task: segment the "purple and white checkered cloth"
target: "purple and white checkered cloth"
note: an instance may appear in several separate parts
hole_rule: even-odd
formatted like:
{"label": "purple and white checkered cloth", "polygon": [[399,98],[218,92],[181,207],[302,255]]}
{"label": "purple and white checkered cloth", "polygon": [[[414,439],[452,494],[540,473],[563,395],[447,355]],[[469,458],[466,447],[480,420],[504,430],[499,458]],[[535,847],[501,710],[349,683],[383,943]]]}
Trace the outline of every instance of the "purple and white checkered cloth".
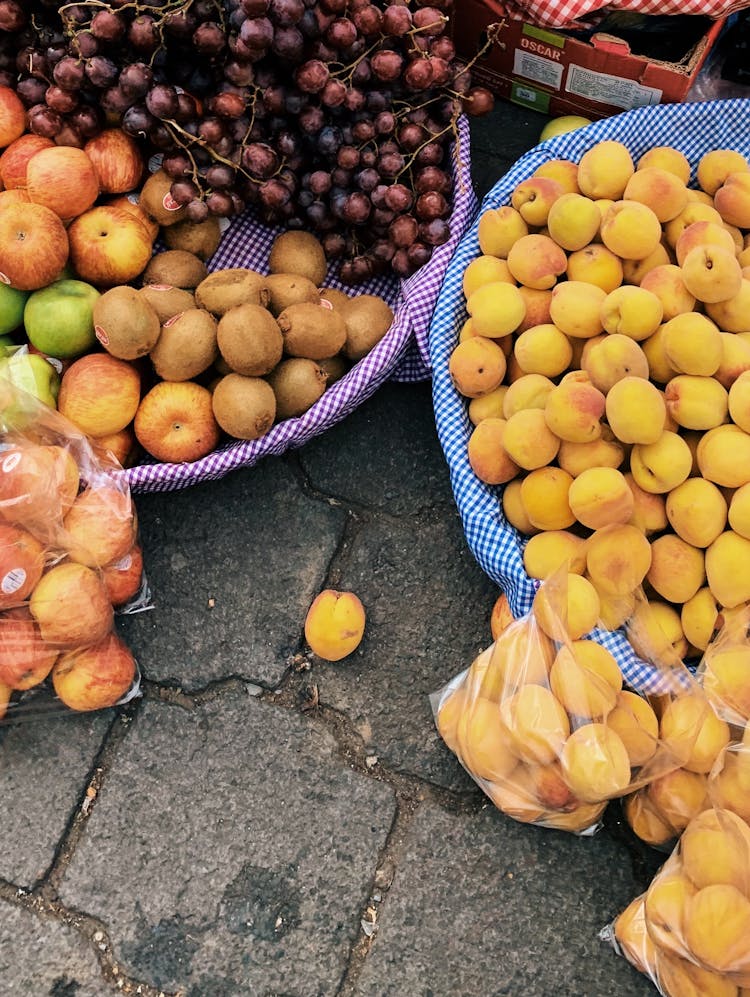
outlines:
{"label": "purple and white checkered cloth", "polygon": [[[303,416],[279,422],[259,440],[230,442],[198,461],[183,464],[147,463],[123,471],[133,493],[178,490],[203,481],[218,479],[235,469],[254,465],[261,457],[299,447],[343,419],[368,398],[388,379],[411,382],[430,378],[428,335],[433,311],[449,261],[475,214],[477,205],[471,182],[470,163],[470,135],[468,121],[463,116],[458,123],[458,138],[452,149],[454,200],[450,222],[451,234],[449,241],[435,250],[429,262],[410,278],[401,281],[394,276],[381,276],[357,287],[357,292],[381,295],[394,311],[394,322],[383,340],[341,379],[332,385]],[[246,215],[231,224],[223,236],[221,244],[208,266],[211,271],[232,267],[247,267],[267,274],[271,244],[281,229],[269,227]],[[324,282],[328,286],[351,291],[333,277]]]}

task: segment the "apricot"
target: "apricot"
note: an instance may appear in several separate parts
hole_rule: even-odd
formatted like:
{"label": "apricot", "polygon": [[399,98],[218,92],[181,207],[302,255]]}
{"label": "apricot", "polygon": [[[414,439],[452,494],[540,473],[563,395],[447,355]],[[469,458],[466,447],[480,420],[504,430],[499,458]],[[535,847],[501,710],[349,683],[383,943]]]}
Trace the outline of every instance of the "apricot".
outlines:
{"label": "apricot", "polygon": [[654,444],[661,437],[666,413],[665,402],[658,390],[652,383],[639,377],[627,376],[615,383],[606,396],[605,410],[608,423],[616,438],[622,442],[634,444]]}
{"label": "apricot", "polygon": [[329,661],[338,661],[353,653],[360,644],[364,634],[366,616],[364,608],[359,598],[352,592],[325,589],[313,601],[307,613],[304,626],[305,638],[312,651],[319,657]]}
{"label": "apricot", "polygon": [[657,748],[658,730],[658,720],[652,708],[646,699],[630,691],[619,691],[614,707],[607,717],[607,725],[619,735],[628,753],[631,767],[636,768],[642,766],[652,758]]}
{"label": "apricot", "polygon": [[680,615],[674,607],[664,602],[653,599],[638,604],[628,622],[627,631],[628,640],[641,657],[659,664],[673,666],[682,662],[688,647],[681,624]]}
{"label": "apricot", "polygon": [[458,752],[457,730],[459,720],[467,708],[467,697],[465,687],[461,685],[442,697],[438,707],[436,719],[437,729],[445,743],[454,753]]}
{"label": "apricot", "polygon": [[513,772],[513,778],[502,783],[489,781],[484,784],[483,788],[496,807],[515,820],[525,823],[537,823],[544,815],[544,810],[539,802],[533,795],[533,790],[528,779],[524,774],[524,766],[520,766]]}
{"label": "apricot", "polygon": [[537,234],[529,234],[516,241],[509,251],[507,259],[511,274],[520,284],[537,289],[547,289],[553,287],[560,275],[565,273],[568,261],[564,251],[548,236]]}
{"label": "apricot", "polygon": [[599,231],[601,215],[595,203],[581,194],[568,192],[557,198],[550,208],[547,219],[547,225],[550,237],[565,250],[574,251],[582,249],[592,241]]}
{"label": "apricot", "polygon": [[750,653],[743,647],[712,651],[709,646],[706,653],[703,680],[703,687],[710,700],[721,708],[724,714],[728,709],[734,715],[730,718],[742,725],[750,718],[750,691],[747,678],[750,673]]}
{"label": "apricot", "polygon": [[631,259],[642,259],[650,255],[656,248],[660,241],[662,233],[659,220],[651,208],[634,200],[617,200],[607,211],[602,220],[600,231],[600,239],[608,249],[620,258]]}
{"label": "apricot", "polygon": [[652,941],[659,950],[679,955],[685,952],[684,941],[684,929],[688,904],[696,892],[695,888],[683,873],[675,868],[661,872],[654,880],[646,893],[644,904],[644,913],[647,930]]}
{"label": "apricot", "polygon": [[730,174],[748,171],[750,168],[744,156],[734,150],[728,149],[714,149],[703,155],[698,164],[697,171],[697,177],[700,188],[709,195],[714,196]]}
{"label": "apricot", "polygon": [[568,258],[566,271],[568,279],[592,284],[609,293],[622,284],[624,275],[622,262],[618,256],[605,246],[598,243],[594,243],[582,249],[571,253]]}
{"label": "apricot", "polygon": [[502,484],[514,478],[521,471],[504,449],[503,440],[507,421],[499,418],[488,418],[481,421],[473,430],[468,440],[467,451],[470,466],[478,478],[485,483],[493,485]]}
{"label": "apricot", "polygon": [[614,200],[621,198],[628,182],[635,169],[630,153],[626,146],[617,141],[608,140],[599,142],[583,154],[578,166],[578,184],[582,193],[591,198],[610,198]]}
{"label": "apricot", "polygon": [[666,512],[671,526],[680,539],[696,548],[706,548],[717,538],[724,529],[727,521],[727,504],[720,490],[712,483],[701,478],[690,478],[669,493],[666,500]]}
{"label": "apricot", "polygon": [[575,443],[565,440],[561,441],[557,456],[558,464],[575,478],[585,470],[600,467],[610,467],[617,468],[623,463],[625,455],[623,446],[616,440],[607,426],[602,426],[602,434],[600,438],[587,443]]}
{"label": "apricot", "polygon": [[690,772],[706,774],[710,771],[717,757],[729,742],[730,734],[728,725],[718,717],[702,694],[692,693],[674,698],[667,706],[660,720],[660,734],[663,741],[682,763],[682,767]]}
{"label": "apricot", "polygon": [[667,360],[664,346],[665,342],[663,332],[665,326],[661,325],[655,333],[642,342],[642,348],[649,364],[650,379],[655,382],[666,384],[676,373]]}
{"label": "apricot", "polygon": [[601,333],[602,329],[600,314],[606,295],[604,291],[595,285],[577,281],[569,280],[557,285],[553,290],[550,305],[550,316],[553,323],[566,335],[577,338],[588,339]]}
{"label": "apricot", "polygon": [[730,488],[738,488],[750,481],[750,435],[742,430],[739,426],[730,424],[718,426],[706,432],[697,447],[697,461],[702,476],[720,486]]}
{"label": "apricot", "polygon": [[703,551],[687,543],[677,535],[668,533],[651,542],[652,555],[651,564],[646,577],[654,590],[668,602],[682,604],[694,596],[705,580],[705,572]]}
{"label": "apricot", "polygon": [[622,626],[633,613],[635,605],[635,598],[632,593],[622,596],[614,596],[603,593],[597,589],[600,601],[600,625],[608,630],[615,630]]}
{"label": "apricot", "polygon": [[539,289],[522,286],[518,288],[524,302],[526,310],[525,317],[516,329],[516,333],[520,333],[533,326],[547,324],[551,321],[550,316],[550,304],[552,291],[548,289]]}
{"label": "apricot", "polygon": [[600,818],[606,808],[606,802],[590,804],[579,804],[571,809],[567,809],[563,812],[548,812],[538,823],[542,826],[549,828],[568,831],[574,833],[581,833],[595,829]]}
{"label": "apricot", "polygon": [[507,737],[501,724],[498,704],[479,695],[462,713],[457,726],[458,752],[465,767],[477,778],[496,781],[508,778],[518,763],[518,757],[511,751]]}
{"label": "apricot", "polygon": [[688,251],[681,267],[684,282],[687,289],[698,301],[706,303],[720,302],[734,297],[741,290],[743,278],[741,267],[733,251],[717,246],[700,246]]}
{"label": "apricot", "polygon": [[535,408],[544,410],[547,398],[555,386],[554,382],[542,374],[532,373],[522,376],[507,388],[507,392],[504,398],[502,416],[507,420],[516,413],[523,410]]}
{"label": "apricot", "polygon": [[509,736],[512,748],[522,760],[532,764],[548,765],[558,757],[569,734],[569,719],[564,709],[548,688],[534,684],[524,685],[513,695],[503,701],[500,707],[501,719]]}
{"label": "apricot", "polygon": [[680,614],[681,623],[686,638],[691,645],[703,651],[707,648],[715,629],[719,611],[717,601],[710,589],[706,586],[702,588],[690,599],[683,604]]}
{"label": "apricot", "polygon": [[572,513],[581,524],[595,531],[608,525],[628,522],[633,512],[634,502],[632,493],[625,478],[620,471],[606,466],[585,470],[573,480],[568,493],[568,500]]}
{"label": "apricot", "polygon": [[497,257],[489,255],[482,255],[471,261],[464,271],[462,286],[464,295],[467,300],[479,289],[485,285],[500,282],[515,284],[515,282],[510,274],[506,261]]}
{"label": "apricot", "polygon": [[104,639],[111,630],[113,622],[113,611],[103,582],[99,574],[87,566],[72,562],[63,562],[52,567],[41,578],[30,597],[29,608],[38,625],[43,640],[53,646],[65,649],[82,647],[95,644]]}
{"label": "apricot", "polygon": [[607,595],[621,596],[630,594],[641,584],[646,575],[651,563],[651,546],[641,531],[630,525],[607,526],[594,532],[587,540],[586,551],[587,571],[597,590]]}
{"label": "apricot", "polygon": [[728,515],[729,525],[734,532],[747,539],[750,539],[750,483],[737,489],[732,496],[729,506]]}
{"label": "apricot", "polygon": [[544,467],[554,460],[559,449],[560,441],[547,427],[543,410],[535,408],[518,411],[507,420],[503,438],[503,446],[510,457],[519,467],[528,470]]}
{"label": "apricot", "polygon": [[680,768],[654,779],[648,786],[646,791],[650,801],[658,812],[677,833],[681,833],[687,826],[691,820],[706,808],[708,783],[706,775],[693,772],[685,768]]}
{"label": "apricot", "polygon": [[631,452],[631,471],[634,481],[644,491],[657,494],[663,494],[671,491],[687,479],[692,469],[692,456],[689,446],[681,436],[665,430],[654,443],[634,446]]}
{"label": "apricot", "polygon": [[685,873],[698,890],[719,884],[732,885],[745,894],[750,883],[750,827],[735,814],[728,810],[713,808],[704,811],[694,818],[684,832],[681,842],[681,855]]}
{"label": "apricot", "polygon": [[644,912],[644,900],[642,896],[632,901],[617,917],[614,924],[614,931],[615,939],[627,960],[640,972],[648,975],[656,961],[656,951],[647,933]]}
{"label": "apricot", "polygon": [[524,567],[529,577],[544,580],[564,564],[570,573],[583,574],[586,561],[585,540],[565,530],[552,530],[543,532],[531,537],[525,546],[523,554]]}
{"label": "apricot", "polygon": [[526,774],[531,790],[535,797],[546,810],[553,811],[568,811],[576,806],[578,802],[563,779],[561,769],[558,761],[545,765],[535,765],[531,764],[526,766]]}
{"label": "apricot", "polygon": [[562,440],[577,443],[586,443],[595,440],[601,436],[602,428],[600,420],[605,410],[606,398],[591,382],[587,373],[582,371],[575,371],[565,376],[560,383],[547,397],[545,408],[545,417],[548,426],[554,434]]}
{"label": "apricot", "polygon": [[640,286],[647,275],[653,270],[672,263],[672,258],[669,251],[661,241],[649,255],[639,260],[622,260],[624,282],[627,284]]}
{"label": "apricot", "polygon": [[589,580],[573,572],[569,572],[564,585],[560,586],[543,585],[536,593],[532,606],[535,620],[543,632],[555,641],[576,640],[592,630],[597,623],[599,612],[599,602],[596,590]]}
{"label": "apricot", "polygon": [[747,975],[750,965],[750,902],[740,889],[730,884],[714,884],[699,890],[690,902],[685,921],[685,940],[693,956],[712,972],[723,974],[734,973]]}
{"label": "apricot", "polygon": [[687,205],[677,217],[664,224],[664,237],[668,245],[674,248],[682,232],[691,225],[699,221],[710,221],[721,226],[722,222],[721,214],[713,207],[712,202],[704,203],[689,196]]}
{"label": "apricot", "polygon": [[562,186],[565,193],[578,193],[579,189],[577,179],[578,165],[570,160],[554,159],[541,164],[534,172],[534,176],[545,177],[555,180]]}
{"label": "apricot", "polygon": [[711,320],[696,312],[679,315],[670,320],[663,326],[664,348],[668,362],[679,373],[710,377],[718,368],[722,358],[722,345],[719,329]]}
{"label": "apricot", "polygon": [[676,837],[676,831],[661,817],[650,803],[644,791],[640,790],[626,798],[624,805],[624,811],[627,822],[638,838],[654,847],[662,846]]}
{"label": "apricot", "polygon": [[725,754],[721,770],[712,774],[711,779],[711,797],[715,804],[736,814],[747,824],[750,820],[750,756],[743,745],[738,753],[729,749]]}
{"label": "apricot", "polygon": [[691,374],[681,374],[670,379],[665,388],[665,401],[668,413],[678,426],[693,430],[706,430],[715,428],[725,422],[728,410],[729,398],[726,390],[717,379],[709,376],[698,376]]}
{"label": "apricot", "polygon": [[604,723],[589,723],[579,727],[568,737],[562,749],[561,764],[565,779],[573,792],[581,801],[593,803],[624,793],[630,782],[630,762],[625,746],[619,736]]}
{"label": "apricot", "polygon": [[722,185],[716,192],[714,196],[714,205],[724,221],[729,224],[741,228],[750,228],[750,172],[746,171],[729,174]]}
{"label": "apricot", "polygon": [[524,318],[525,312],[525,303],[516,285],[505,281],[496,281],[482,285],[469,296],[466,303],[467,312],[471,316],[477,336],[494,339],[503,337],[513,332]]}
{"label": "apricot", "polygon": [[[737,986],[732,980],[723,975],[711,972],[695,963],[692,959],[668,956],[662,953],[657,958],[657,970],[660,987],[665,993],[679,995],[679,997],[738,997]],[[740,990],[739,997],[743,997]]]}
{"label": "apricot", "polygon": [[544,467],[531,471],[523,480],[521,486],[521,498],[528,517],[534,526],[542,530],[563,530],[573,525],[575,519],[569,506],[568,494],[573,478],[560,468]]}
{"label": "apricot", "polygon": [[638,485],[629,471],[625,477],[632,494],[634,502],[633,511],[629,523],[637,528],[647,536],[666,529],[668,524],[665,499],[659,494],[647,492]]}
{"label": "apricot", "polygon": [[687,192],[686,185],[672,173],[659,167],[647,166],[638,169],[630,178],[622,195],[624,200],[635,200],[651,208],[660,222],[667,222],[681,213],[687,202]]}
{"label": "apricot", "polygon": [[673,264],[664,264],[649,271],[643,278],[640,284],[641,289],[649,291],[659,299],[662,305],[663,319],[666,322],[680,314],[691,312],[694,308],[696,299],[686,288],[680,267]]}
{"label": "apricot", "polygon": [[553,324],[545,324],[528,329],[517,337],[514,347],[514,355],[523,373],[537,373],[551,378],[559,376],[569,367],[572,357],[572,350],[568,337]]}
{"label": "apricot", "polygon": [[617,692],[610,682],[582,663],[574,648],[570,649],[564,644],[558,652],[550,672],[550,687],[552,692],[570,715],[581,718],[592,719],[601,719],[607,716],[615,706]]}
{"label": "apricot", "polygon": [[637,163],[638,170],[654,167],[664,170],[676,176],[685,186],[689,182],[691,171],[690,163],[687,158],[681,151],[669,146],[654,146],[641,156]]}
{"label": "apricot", "polygon": [[728,400],[728,407],[729,413],[735,425],[746,433],[750,432],[750,372],[742,372],[729,389]]}
{"label": "apricot", "polygon": [[553,642],[529,619],[520,619],[507,627],[495,642],[485,678],[481,681],[481,694],[497,701],[516,691],[524,684],[548,685],[548,675],[554,655]]}
{"label": "apricot", "polygon": [[509,385],[500,385],[499,387],[485,394],[469,400],[468,413],[471,423],[475,426],[485,418],[503,418],[504,399],[509,389]]}
{"label": "apricot", "polygon": [[555,202],[565,193],[561,184],[548,177],[532,176],[517,184],[511,196],[511,205],[517,211],[528,225],[539,227],[546,225],[550,211]]}
{"label": "apricot", "polygon": [[497,640],[500,635],[515,619],[512,613],[505,593],[501,593],[498,597],[493,605],[490,618],[490,629],[493,640]]}
{"label": "apricot", "polygon": [[706,314],[715,322],[718,327],[726,333],[734,333],[747,332],[750,328],[750,281],[744,275],[737,293],[728,299],[717,302],[706,304]]}
{"label": "apricot", "polygon": [[520,532],[529,536],[539,535],[540,531],[529,520],[524,507],[521,495],[521,481],[517,478],[506,483],[502,495],[502,502],[503,512],[509,524]]}
{"label": "apricot", "polygon": [[602,337],[599,341],[594,341],[583,362],[583,368],[588,374],[592,384],[606,395],[617,382],[628,376],[643,378],[647,380],[649,376],[649,366],[647,358],[640,346],[629,336],[616,333]]}
{"label": "apricot", "polygon": [[503,206],[499,208],[486,210],[481,214],[478,225],[478,241],[483,254],[505,259],[514,243],[523,236],[528,235],[528,227],[520,213],[510,206]]}
{"label": "apricot", "polygon": [[736,250],[734,237],[723,225],[710,221],[699,221],[693,223],[683,230],[674,247],[678,265],[682,266],[688,252],[697,247],[704,246],[719,246],[735,254]]}
{"label": "apricot", "polygon": [[465,397],[474,398],[488,393],[499,387],[506,373],[507,364],[505,356],[501,348],[491,340],[480,336],[476,336],[458,344],[451,353],[449,364],[449,373],[456,390]]}

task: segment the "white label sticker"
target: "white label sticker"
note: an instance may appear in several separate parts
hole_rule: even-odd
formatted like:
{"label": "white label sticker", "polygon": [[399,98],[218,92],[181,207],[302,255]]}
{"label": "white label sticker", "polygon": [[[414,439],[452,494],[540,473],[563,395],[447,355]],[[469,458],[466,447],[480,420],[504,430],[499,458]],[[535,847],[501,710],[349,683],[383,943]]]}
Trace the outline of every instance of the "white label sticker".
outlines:
{"label": "white label sticker", "polygon": [[19,567],[8,571],[0,582],[0,590],[7,595],[11,595],[17,592],[25,583],[27,576],[26,572],[23,568]]}
{"label": "white label sticker", "polygon": [[514,54],[513,73],[556,89],[560,88],[563,72],[563,66],[551,60],[516,48]]}
{"label": "white label sticker", "polygon": [[5,457],[1,466],[3,472],[8,473],[12,472],[21,460],[21,453],[17,451]]}
{"label": "white label sticker", "polygon": [[175,211],[179,210],[181,206],[173,197],[169,191],[164,195],[162,202],[164,208],[168,211]]}
{"label": "white label sticker", "polygon": [[133,560],[132,555],[128,552],[120,561],[113,565],[113,569],[119,571],[126,571],[132,566]]}
{"label": "white label sticker", "polygon": [[151,290],[162,291],[168,291],[173,289],[173,285],[157,284],[150,284],[146,286]]}
{"label": "white label sticker", "polygon": [[174,315],[167,320],[163,324],[163,328],[168,328],[178,321],[182,316],[185,312],[181,312]]}
{"label": "white label sticker", "polygon": [[95,325],[94,329],[96,338],[106,347],[110,343],[109,337],[107,333],[104,328],[99,325]]}
{"label": "white label sticker", "polygon": [[63,371],[63,364],[61,360],[55,357],[45,356],[45,358],[49,364],[50,363],[59,375],[61,375]]}
{"label": "white label sticker", "polygon": [[320,305],[328,310],[333,310],[333,304],[327,299],[320,299]]}
{"label": "white label sticker", "polygon": [[662,90],[644,86],[634,81],[601,73],[597,73],[577,65],[570,65],[565,90],[588,99],[604,103],[627,110],[638,107],[658,104],[662,95]]}

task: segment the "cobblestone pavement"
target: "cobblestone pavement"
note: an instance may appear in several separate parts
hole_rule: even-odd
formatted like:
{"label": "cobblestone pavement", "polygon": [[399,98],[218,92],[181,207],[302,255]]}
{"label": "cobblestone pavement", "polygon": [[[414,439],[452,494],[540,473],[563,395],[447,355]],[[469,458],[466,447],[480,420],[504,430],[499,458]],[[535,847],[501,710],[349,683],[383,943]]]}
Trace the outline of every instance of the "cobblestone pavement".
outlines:
{"label": "cobblestone pavement", "polygon": [[[138,498],[138,511],[156,609],[125,620],[123,630],[147,674],[144,698],[123,710],[7,728],[0,735],[0,996],[99,997],[115,993],[196,997],[602,997],[641,997],[655,991],[597,938],[597,931],[648,882],[656,861],[628,844],[613,805],[606,830],[589,839],[518,825],[494,810],[437,737],[427,698],[489,643],[489,613],[497,593],[467,551],[434,428],[429,385],[387,385],[346,421],[301,450],[185,492]],[[305,658],[302,623],[312,597],[326,585],[356,591],[369,612],[365,639],[353,657],[335,665]],[[533,142],[544,120],[505,104],[474,127],[474,174],[481,193]]]}

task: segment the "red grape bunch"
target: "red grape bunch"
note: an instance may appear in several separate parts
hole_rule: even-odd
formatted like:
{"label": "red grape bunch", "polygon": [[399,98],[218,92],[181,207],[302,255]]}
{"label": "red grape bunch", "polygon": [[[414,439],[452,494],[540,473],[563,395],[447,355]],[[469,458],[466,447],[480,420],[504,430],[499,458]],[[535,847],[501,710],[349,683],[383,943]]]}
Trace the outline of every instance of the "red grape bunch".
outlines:
{"label": "red grape bunch", "polygon": [[452,187],[450,155],[460,113],[482,114],[493,106],[490,92],[471,85],[470,66],[458,59],[447,31],[452,0],[110,0],[84,0],[60,5],[49,0],[0,0],[0,83],[14,87],[28,108],[29,129],[60,144],[82,145],[105,126],[116,125],[162,156],[162,167],[172,179],[172,195],[195,223],[212,216],[234,217],[250,207],[266,222],[318,233],[329,259],[339,260],[341,279],[354,284],[386,270],[405,277],[417,271],[449,237]]}

